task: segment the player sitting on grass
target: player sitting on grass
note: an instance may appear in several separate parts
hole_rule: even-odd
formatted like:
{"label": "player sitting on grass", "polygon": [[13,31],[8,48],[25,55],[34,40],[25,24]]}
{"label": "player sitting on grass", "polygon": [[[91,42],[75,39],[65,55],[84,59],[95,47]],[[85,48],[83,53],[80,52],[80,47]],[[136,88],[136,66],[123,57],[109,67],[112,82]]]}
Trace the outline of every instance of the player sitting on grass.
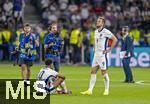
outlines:
{"label": "player sitting on grass", "polygon": [[[71,93],[67,90],[67,88],[65,84],[65,77],[52,69],[52,60],[48,59],[45,61],[45,63],[46,67],[42,68],[39,73],[37,79],[40,80],[44,81],[46,85],[45,88],[45,90],[51,94],[55,93],[62,94],[67,94]],[[56,90],[59,85],[61,88],[61,90]]]}

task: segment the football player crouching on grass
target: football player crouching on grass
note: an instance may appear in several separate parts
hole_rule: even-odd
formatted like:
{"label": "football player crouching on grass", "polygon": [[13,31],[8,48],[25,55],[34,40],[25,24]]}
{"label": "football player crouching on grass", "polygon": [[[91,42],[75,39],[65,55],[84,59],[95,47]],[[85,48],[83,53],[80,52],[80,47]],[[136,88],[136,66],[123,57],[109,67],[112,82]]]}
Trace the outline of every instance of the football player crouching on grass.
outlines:
{"label": "football player crouching on grass", "polygon": [[[52,69],[52,60],[48,59],[45,61],[45,64],[46,66],[40,70],[39,75],[38,73],[37,80],[40,81],[44,81],[45,83],[45,89],[48,93],[53,94],[71,94],[71,91],[67,90],[67,88],[65,82],[65,77]],[[59,85],[61,89],[59,90],[57,90],[57,87],[59,87]]]}

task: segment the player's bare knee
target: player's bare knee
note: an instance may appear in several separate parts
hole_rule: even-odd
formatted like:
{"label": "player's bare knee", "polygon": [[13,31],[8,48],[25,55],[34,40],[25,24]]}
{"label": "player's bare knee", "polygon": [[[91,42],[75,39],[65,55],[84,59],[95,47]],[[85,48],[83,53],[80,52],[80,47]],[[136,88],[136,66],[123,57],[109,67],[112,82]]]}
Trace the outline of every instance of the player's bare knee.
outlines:
{"label": "player's bare knee", "polygon": [[97,72],[98,67],[97,69],[97,67],[93,67],[91,70],[91,74],[96,74]]}
{"label": "player's bare knee", "polygon": [[91,74],[96,74],[96,72],[97,71],[93,70],[92,69]]}
{"label": "player's bare knee", "polygon": [[30,68],[27,67],[27,70],[30,71]]}
{"label": "player's bare knee", "polygon": [[65,76],[61,75],[59,75],[57,76],[63,80],[65,80]]}
{"label": "player's bare knee", "polygon": [[62,79],[65,80],[67,78],[64,76],[62,76]]}
{"label": "player's bare knee", "polygon": [[100,71],[102,72],[102,75],[104,78],[105,74],[107,74],[107,71],[105,70]]}
{"label": "player's bare knee", "polygon": [[26,65],[24,64],[21,65],[22,70],[26,70]]}
{"label": "player's bare knee", "polygon": [[22,69],[23,68],[27,66],[24,64],[21,65]]}

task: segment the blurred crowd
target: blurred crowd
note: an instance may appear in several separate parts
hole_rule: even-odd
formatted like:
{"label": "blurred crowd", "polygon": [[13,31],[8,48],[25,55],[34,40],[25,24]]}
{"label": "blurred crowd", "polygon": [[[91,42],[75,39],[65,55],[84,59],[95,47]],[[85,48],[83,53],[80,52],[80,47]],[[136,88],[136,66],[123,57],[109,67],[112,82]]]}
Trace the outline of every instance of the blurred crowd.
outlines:
{"label": "blurred crowd", "polygon": [[[42,22],[45,26],[49,24],[53,21],[57,21],[61,24],[66,25],[69,30],[73,29],[76,26],[81,27],[82,31],[86,31],[92,28],[94,28],[95,21],[97,17],[97,16],[102,15],[106,17],[106,26],[116,34],[117,34],[121,27],[125,25],[129,26],[131,30],[131,34],[134,39],[135,39],[134,44],[136,45],[140,45],[145,46],[149,44],[148,40],[144,37],[148,37],[145,35],[148,35],[150,28],[149,21],[150,23],[150,1],[148,0],[38,0],[40,4],[40,6],[36,6],[41,10]],[[87,24],[91,24],[92,27],[87,28]]]}
{"label": "blurred crowd", "polygon": [[3,29],[9,28],[10,29],[16,29],[18,25],[22,25],[23,23],[23,15],[24,7],[25,5],[24,0],[3,0],[3,1],[1,0],[0,3],[0,28]]}
{"label": "blurred crowd", "polygon": [[23,13],[25,5],[24,0],[0,0],[0,60],[10,60],[10,53],[13,49],[13,42],[15,42],[15,41],[18,37],[16,35],[17,29],[18,27],[22,27],[23,23],[23,17],[24,19]]}
{"label": "blurred crowd", "polygon": [[[114,33],[119,40],[120,38],[120,31],[122,26],[127,25],[130,27],[130,34],[134,40],[134,46],[150,46],[150,24],[149,26],[150,20],[150,0],[31,0],[31,2],[36,8],[38,12],[41,17],[41,21],[34,27],[32,31],[37,35],[41,44],[39,48],[37,48],[40,57],[44,60],[44,56],[40,56],[41,52],[44,53],[43,48],[43,39],[45,35],[48,31],[47,26],[54,21],[58,21],[60,34],[64,40],[65,44],[64,46],[64,50],[62,54],[62,58],[65,62],[67,59],[69,63],[76,63],[83,62],[90,63],[92,58],[93,52],[93,44],[94,40],[93,38],[94,34],[95,24],[97,16],[106,16],[106,27]],[[23,17],[23,13],[25,5],[24,0],[5,0],[5,2],[0,2],[0,56],[2,56],[1,54],[13,50],[8,47],[13,46],[17,44],[19,34],[22,30],[22,26],[24,15]],[[0,57],[0,60],[5,59],[9,59],[4,57]],[[5,44],[9,44],[5,50]],[[117,45],[119,45],[119,41]]]}

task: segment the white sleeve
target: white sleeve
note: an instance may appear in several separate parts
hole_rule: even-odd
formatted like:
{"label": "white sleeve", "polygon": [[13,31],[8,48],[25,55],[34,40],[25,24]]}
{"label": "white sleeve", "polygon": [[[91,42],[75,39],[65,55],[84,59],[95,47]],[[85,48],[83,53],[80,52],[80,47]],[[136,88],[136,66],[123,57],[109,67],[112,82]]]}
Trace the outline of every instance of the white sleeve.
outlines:
{"label": "white sleeve", "polygon": [[51,75],[55,76],[58,75],[58,72],[55,71],[51,69],[49,70]]}
{"label": "white sleeve", "polygon": [[41,73],[43,69],[41,69],[37,76],[37,79],[39,80],[43,79],[41,77]]}
{"label": "white sleeve", "polygon": [[113,35],[111,31],[107,30],[106,32],[105,30],[105,36],[110,39]]}

